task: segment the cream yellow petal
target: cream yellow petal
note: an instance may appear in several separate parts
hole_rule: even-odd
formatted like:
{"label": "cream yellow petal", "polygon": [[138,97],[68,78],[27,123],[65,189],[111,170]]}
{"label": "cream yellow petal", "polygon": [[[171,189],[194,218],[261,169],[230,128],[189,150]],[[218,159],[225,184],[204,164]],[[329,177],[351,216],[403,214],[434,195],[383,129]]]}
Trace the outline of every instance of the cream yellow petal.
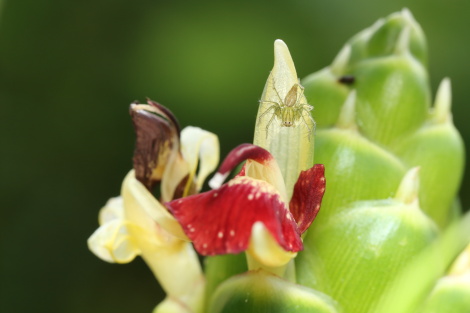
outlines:
{"label": "cream yellow petal", "polygon": [[199,170],[196,181],[196,188],[198,192],[201,189],[204,182],[208,175],[215,170],[219,161],[219,144],[218,137],[214,134],[197,127],[188,126],[181,131],[181,146],[183,157],[189,166],[190,172],[190,181],[192,181],[199,163]]}
{"label": "cream yellow petal", "polygon": [[118,197],[110,198],[103,208],[100,210],[99,215],[99,225],[103,225],[108,222],[117,219],[123,219],[124,217],[124,209],[123,204],[122,197]]}
{"label": "cream yellow petal", "polygon": [[149,230],[155,229],[155,222],[160,227],[170,234],[182,240],[188,240],[180,225],[166,209],[163,205],[158,202],[155,198],[135,177],[133,169],[127,175],[123,183],[121,193],[124,201],[125,213],[126,219],[142,228]]}
{"label": "cream yellow petal", "polygon": [[198,257],[190,243],[181,241],[180,243],[172,246],[158,248],[154,247],[147,247],[141,254],[143,258],[157,278],[160,284],[167,294],[173,298],[175,298],[189,306],[194,308],[199,306],[203,296],[203,292],[205,284],[205,279],[199,261]]}
{"label": "cream yellow petal", "polygon": [[185,161],[183,157],[179,151],[173,151],[169,158],[163,174],[160,187],[161,191],[161,196],[162,202],[166,202],[170,201],[174,199],[175,191],[181,182],[190,172],[189,164]]}
{"label": "cream yellow petal", "polygon": [[262,268],[280,276],[284,275],[285,268],[289,261],[295,257],[298,253],[287,252],[277,243],[275,239],[261,222],[258,222],[253,225],[249,248],[247,251],[249,269],[254,270],[258,268]]}
{"label": "cream yellow petal", "polygon": [[115,219],[102,225],[92,234],[88,240],[88,246],[91,251],[102,260],[112,263],[127,263],[133,260],[140,252],[139,248],[134,243],[128,233],[126,228],[125,221],[121,219]]}

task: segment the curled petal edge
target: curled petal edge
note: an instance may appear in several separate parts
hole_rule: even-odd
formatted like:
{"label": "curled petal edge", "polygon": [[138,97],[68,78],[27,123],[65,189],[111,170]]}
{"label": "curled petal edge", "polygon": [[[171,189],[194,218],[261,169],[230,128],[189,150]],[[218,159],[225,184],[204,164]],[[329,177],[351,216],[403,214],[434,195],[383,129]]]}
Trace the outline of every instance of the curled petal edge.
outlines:
{"label": "curled petal edge", "polygon": [[272,185],[279,193],[283,201],[287,203],[287,195],[284,180],[280,169],[276,161],[269,151],[256,145],[250,144],[241,144],[232,150],[223,161],[217,172],[209,182],[211,188],[216,189],[220,187],[231,171],[239,164],[244,161],[246,161],[245,165],[242,170],[238,175],[241,176],[245,176],[264,181]]}
{"label": "curled petal edge", "polygon": [[120,219],[115,219],[108,222],[99,227],[89,238],[87,242],[90,250],[98,257],[104,261],[111,263],[127,263],[133,260],[140,252],[139,248],[135,245],[127,231],[127,226],[125,221]]}
{"label": "curled petal edge", "polygon": [[181,133],[181,150],[184,160],[189,164],[189,177],[187,187],[186,185],[184,196],[188,195],[189,186],[196,174],[196,172],[199,162],[199,169],[196,180],[196,192],[200,191],[205,180],[209,174],[215,170],[219,161],[219,142],[218,137],[214,134],[198,127],[188,126],[183,129]]}

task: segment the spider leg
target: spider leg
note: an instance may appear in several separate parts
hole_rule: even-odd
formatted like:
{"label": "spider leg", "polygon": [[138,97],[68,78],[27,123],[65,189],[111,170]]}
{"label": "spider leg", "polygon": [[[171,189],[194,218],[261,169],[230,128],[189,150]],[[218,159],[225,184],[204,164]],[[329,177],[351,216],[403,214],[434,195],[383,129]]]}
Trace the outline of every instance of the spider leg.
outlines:
{"label": "spider leg", "polygon": [[259,119],[260,119],[270,111],[274,109],[275,111],[276,109],[276,105],[273,105],[271,106],[262,113],[259,117]]}
{"label": "spider leg", "polygon": [[313,110],[313,106],[312,106],[308,104],[304,104],[302,107],[303,109],[309,111]]}
{"label": "spider leg", "polygon": [[[268,122],[266,126],[266,139],[268,136],[269,128],[270,124],[274,121],[273,120],[276,116],[276,111],[272,116]],[[279,110],[277,109],[279,108],[275,108],[275,111]]]}
{"label": "spider leg", "polygon": [[261,104],[266,103],[271,103],[277,105],[279,105],[279,103],[274,101],[269,101],[259,100],[260,105]]}
{"label": "spider leg", "polygon": [[296,85],[298,85],[300,89],[300,93],[297,93],[297,95],[296,104],[299,103],[304,93],[304,87],[299,84]]}
{"label": "spider leg", "polygon": [[305,118],[305,112],[308,116],[308,119],[312,122],[314,131],[316,130],[316,123],[312,116],[311,117],[310,110],[303,108],[299,111],[301,111],[301,116],[303,121],[305,125],[308,130],[308,137],[310,141],[310,135],[311,137],[312,130],[309,126],[307,121]]}
{"label": "spider leg", "polygon": [[274,89],[282,105],[284,105],[284,101],[283,100],[280,96],[276,88],[273,86]]}
{"label": "spider leg", "polygon": [[275,86],[275,81],[273,76],[273,84],[272,86],[274,90],[275,91],[277,96],[280,101],[280,104],[278,105],[284,105],[284,101],[283,100],[280,96]]}

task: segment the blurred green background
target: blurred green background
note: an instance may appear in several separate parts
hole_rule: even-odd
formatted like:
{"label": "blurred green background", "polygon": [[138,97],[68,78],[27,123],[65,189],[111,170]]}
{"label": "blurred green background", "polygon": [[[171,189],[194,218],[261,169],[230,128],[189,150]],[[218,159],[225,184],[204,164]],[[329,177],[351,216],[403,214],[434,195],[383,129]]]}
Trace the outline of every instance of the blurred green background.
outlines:
{"label": "blurred green background", "polygon": [[[301,78],[328,65],[347,39],[376,20],[406,6],[410,8],[427,35],[430,51],[430,69],[434,93],[440,80],[447,75],[452,79],[454,119],[469,147],[470,139],[469,104],[470,39],[469,1],[456,0],[376,1],[371,0],[353,1],[191,1],[109,0],[5,0],[0,10],[0,79],[1,131],[0,296],[0,312],[150,312],[162,297],[161,289],[141,259],[127,265],[111,265],[99,260],[88,251],[85,240],[97,228],[97,212],[109,197],[118,195],[122,179],[130,168],[134,141],[127,105],[134,100],[149,97],[167,106],[176,114],[182,126],[194,124],[219,134],[223,155],[239,143],[252,141],[257,103],[273,63],[273,41],[279,37],[288,44]],[[470,207],[470,173],[466,173],[461,193],[464,208]]]}

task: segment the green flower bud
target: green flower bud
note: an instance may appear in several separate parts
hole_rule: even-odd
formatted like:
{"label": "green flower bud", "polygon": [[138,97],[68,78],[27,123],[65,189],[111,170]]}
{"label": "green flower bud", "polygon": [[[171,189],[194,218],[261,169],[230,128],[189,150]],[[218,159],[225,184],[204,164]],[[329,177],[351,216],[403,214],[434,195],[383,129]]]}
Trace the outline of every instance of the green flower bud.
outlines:
{"label": "green flower bud", "polygon": [[308,312],[311,313],[336,313],[337,311],[335,302],[325,295],[317,291],[289,282],[278,277],[263,271],[254,271],[233,277],[224,283],[216,290],[209,307],[208,313],[257,313],[261,312],[280,313]]}
{"label": "green flower bud", "polygon": [[305,251],[299,254],[296,260],[298,283],[316,289],[329,295],[339,302],[345,312],[356,313],[375,312],[374,308],[380,301],[388,286],[414,256],[433,241],[437,234],[437,226],[420,210],[417,198],[418,192],[418,169],[412,169],[405,177],[396,193],[396,197],[392,199],[356,202],[341,212],[332,216],[326,222],[314,224],[305,241]]}
{"label": "green flower bud", "polygon": [[400,12],[394,13],[384,19],[380,19],[373,25],[352,38],[348,43],[352,49],[351,58],[349,64],[352,65],[364,59],[369,58],[385,56],[394,54],[400,35],[404,29],[409,28],[409,50],[412,55],[425,66],[427,62],[427,45],[425,36],[419,24],[417,23],[409,10],[405,8]]}

